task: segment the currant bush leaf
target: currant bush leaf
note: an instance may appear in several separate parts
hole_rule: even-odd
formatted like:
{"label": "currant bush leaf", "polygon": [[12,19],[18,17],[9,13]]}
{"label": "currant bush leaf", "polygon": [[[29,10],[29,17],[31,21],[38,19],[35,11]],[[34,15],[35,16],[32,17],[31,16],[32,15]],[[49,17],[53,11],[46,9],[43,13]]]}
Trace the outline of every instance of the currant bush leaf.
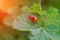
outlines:
{"label": "currant bush leaf", "polygon": [[51,7],[49,7],[46,12],[46,17],[45,15],[46,22],[52,23],[53,24],[60,25],[59,19],[60,21],[59,10],[58,9]]}
{"label": "currant bush leaf", "polygon": [[[35,29],[40,28],[40,21],[39,21],[35,24],[29,19],[29,15],[33,15],[30,13],[31,14],[27,13],[29,14],[23,14],[19,16],[15,19],[13,24],[13,28],[18,30],[29,31],[31,29]],[[38,20],[39,20],[39,19],[38,18]]]}
{"label": "currant bush leaf", "polygon": [[46,31],[50,34],[54,36],[57,35],[55,33],[59,31],[60,27],[60,23],[59,19],[60,21],[58,9],[51,7],[50,6],[47,10],[46,14],[47,14],[45,17],[45,28],[46,26],[45,31]]}
{"label": "currant bush leaf", "polygon": [[52,40],[53,38],[53,36],[43,29],[32,29],[29,37],[30,39],[31,40]]}
{"label": "currant bush leaf", "polygon": [[32,4],[34,5],[30,7],[30,12],[36,13],[40,15],[42,14],[41,11],[42,11],[42,7],[38,4]]}

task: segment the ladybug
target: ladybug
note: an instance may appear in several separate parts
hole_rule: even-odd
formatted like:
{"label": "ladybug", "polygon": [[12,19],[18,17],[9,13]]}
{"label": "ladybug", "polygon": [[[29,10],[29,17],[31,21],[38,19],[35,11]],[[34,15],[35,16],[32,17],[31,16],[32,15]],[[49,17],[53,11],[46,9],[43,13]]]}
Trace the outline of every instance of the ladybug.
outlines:
{"label": "ladybug", "polygon": [[30,15],[29,17],[30,19],[33,23],[37,23],[38,22],[38,18],[34,15]]}

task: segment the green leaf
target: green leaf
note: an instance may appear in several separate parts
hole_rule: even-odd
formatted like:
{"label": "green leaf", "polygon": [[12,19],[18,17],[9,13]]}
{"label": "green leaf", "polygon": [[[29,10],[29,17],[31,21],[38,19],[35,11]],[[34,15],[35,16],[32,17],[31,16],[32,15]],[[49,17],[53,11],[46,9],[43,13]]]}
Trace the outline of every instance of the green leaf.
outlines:
{"label": "green leaf", "polygon": [[[40,28],[40,23],[41,25],[40,21],[39,21],[35,24],[29,19],[29,16],[33,14],[32,13],[28,14],[30,13],[25,13],[27,14],[22,14],[15,19],[13,24],[13,28],[17,29],[18,30],[26,31],[30,31],[30,29],[35,29]],[[39,18],[38,18],[38,20],[41,20]],[[36,14],[36,16],[37,16],[37,15]]]}
{"label": "green leaf", "polygon": [[42,9],[41,6],[38,4],[32,4],[34,5],[30,7],[30,12],[39,14],[39,15],[43,14],[41,13]]}
{"label": "green leaf", "polygon": [[59,16],[58,11],[59,10],[53,7],[49,7],[46,12],[48,16],[52,17],[53,18],[57,18]]}
{"label": "green leaf", "polygon": [[60,28],[60,23],[59,19],[60,21],[58,9],[51,7],[50,6],[47,10],[46,14],[47,14],[45,17],[45,24],[46,28],[45,29],[49,34],[54,35],[55,38],[56,32],[58,32]]}
{"label": "green leaf", "polygon": [[29,36],[30,40],[52,40],[53,36],[48,33],[48,32],[43,29],[32,29],[30,35]]}
{"label": "green leaf", "polygon": [[53,24],[60,25],[60,21],[58,20],[60,20],[59,11],[58,9],[51,7],[49,7],[46,12],[45,15],[46,15],[45,18],[46,21]]}

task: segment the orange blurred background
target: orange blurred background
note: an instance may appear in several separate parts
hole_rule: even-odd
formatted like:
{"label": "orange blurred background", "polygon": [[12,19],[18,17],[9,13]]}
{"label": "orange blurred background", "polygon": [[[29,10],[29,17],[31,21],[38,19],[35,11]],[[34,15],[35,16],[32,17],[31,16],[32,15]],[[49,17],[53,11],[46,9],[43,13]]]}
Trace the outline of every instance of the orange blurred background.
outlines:
{"label": "orange blurred background", "polygon": [[0,0],[0,9],[5,10],[3,11],[7,11],[7,8],[8,10],[11,6],[12,7],[16,5],[19,5],[21,3],[25,4],[29,3],[29,0]]}
{"label": "orange blurred background", "polygon": [[[0,35],[2,35],[5,33],[8,33],[12,35],[16,35],[16,31],[14,30],[12,29],[14,28],[9,27],[4,25],[3,21],[4,17],[8,14],[6,13],[9,8],[10,10],[10,8],[20,4],[23,3],[23,5],[30,3],[29,2],[29,0],[0,0],[0,24],[2,24],[2,26],[0,26]],[[18,32],[17,31],[17,33],[18,33]],[[0,36],[0,37],[1,37],[2,36]]]}

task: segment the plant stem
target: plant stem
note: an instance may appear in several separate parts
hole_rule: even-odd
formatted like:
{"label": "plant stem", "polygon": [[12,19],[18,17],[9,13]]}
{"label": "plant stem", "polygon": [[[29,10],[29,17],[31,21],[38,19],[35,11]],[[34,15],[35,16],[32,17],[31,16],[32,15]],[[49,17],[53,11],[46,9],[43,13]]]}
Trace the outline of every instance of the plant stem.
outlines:
{"label": "plant stem", "polygon": [[44,16],[42,16],[42,18],[41,27],[44,27]]}
{"label": "plant stem", "polygon": [[39,40],[41,40],[40,37],[41,39],[42,33],[42,28],[40,31],[40,35]]}

